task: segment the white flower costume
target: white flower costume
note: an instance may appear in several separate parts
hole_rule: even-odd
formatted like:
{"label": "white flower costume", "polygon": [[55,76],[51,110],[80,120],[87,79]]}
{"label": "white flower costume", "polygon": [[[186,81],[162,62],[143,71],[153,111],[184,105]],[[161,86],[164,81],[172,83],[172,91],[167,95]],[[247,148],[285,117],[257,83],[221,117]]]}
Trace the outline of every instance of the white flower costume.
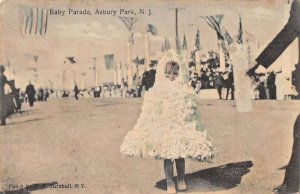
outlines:
{"label": "white flower costume", "polygon": [[[171,51],[159,61],[157,68],[156,78],[154,86],[145,94],[140,116],[133,130],[129,131],[125,138],[121,147],[121,154],[128,156],[161,159],[189,158],[202,161],[206,161],[214,157],[217,154],[208,138],[206,132],[201,126],[200,118],[197,109],[196,96],[191,87],[189,87],[185,78],[187,76],[186,69],[179,56],[173,51]],[[165,64],[171,60],[176,61],[179,65],[179,75],[173,82],[165,78],[164,71]]]}

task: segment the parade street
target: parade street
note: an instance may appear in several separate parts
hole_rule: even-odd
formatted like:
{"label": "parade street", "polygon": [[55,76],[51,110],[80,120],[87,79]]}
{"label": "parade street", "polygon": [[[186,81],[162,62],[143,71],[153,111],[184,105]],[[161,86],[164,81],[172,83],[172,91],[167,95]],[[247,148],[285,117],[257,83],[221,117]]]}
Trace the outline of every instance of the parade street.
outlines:
{"label": "parade street", "polygon": [[[0,172],[1,184],[0,193],[14,193],[51,194],[58,193],[71,194],[75,193],[94,194],[141,194],[166,193],[166,185],[162,160],[149,160],[142,158],[128,158],[121,155],[120,146],[126,133],[133,128],[141,111],[142,99],[138,98],[108,98],[78,99],[63,98],[61,99],[51,99],[47,102],[37,102],[32,108],[27,104],[23,104],[22,113],[15,114],[7,119],[7,126],[0,127]],[[237,112],[234,106],[234,101],[214,100],[199,100],[199,109],[203,125],[213,140],[214,145],[218,148],[219,155],[210,163],[204,163],[187,160],[186,169],[187,193],[208,193],[221,194],[242,193],[265,194],[272,193],[272,189],[283,181],[284,170],[278,170],[287,164],[291,155],[293,124],[299,111],[300,101],[274,101],[270,100],[254,101],[254,112],[242,113]],[[5,192],[14,190],[16,192]]]}

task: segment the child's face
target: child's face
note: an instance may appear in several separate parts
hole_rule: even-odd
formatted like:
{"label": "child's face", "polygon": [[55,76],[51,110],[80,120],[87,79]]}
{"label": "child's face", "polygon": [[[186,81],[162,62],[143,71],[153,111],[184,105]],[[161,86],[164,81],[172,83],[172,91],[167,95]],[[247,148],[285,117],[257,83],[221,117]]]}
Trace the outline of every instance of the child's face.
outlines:
{"label": "child's face", "polygon": [[171,65],[167,65],[166,68],[166,72],[165,74],[167,78],[171,81],[175,80],[178,76],[178,66],[177,68]]}

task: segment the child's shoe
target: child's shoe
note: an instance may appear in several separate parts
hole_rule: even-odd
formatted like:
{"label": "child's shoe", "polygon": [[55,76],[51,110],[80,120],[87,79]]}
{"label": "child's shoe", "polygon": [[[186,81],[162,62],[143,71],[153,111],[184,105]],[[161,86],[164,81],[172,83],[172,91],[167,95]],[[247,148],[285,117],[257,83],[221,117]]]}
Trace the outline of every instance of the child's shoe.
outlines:
{"label": "child's shoe", "polygon": [[187,189],[187,188],[186,184],[184,180],[180,180],[182,181],[178,181],[178,190],[181,191],[186,191]]}
{"label": "child's shoe", "polygon": [[176,190],[175,185],[168,185],[167,188],[167,193],[170,194],[176,194]]}

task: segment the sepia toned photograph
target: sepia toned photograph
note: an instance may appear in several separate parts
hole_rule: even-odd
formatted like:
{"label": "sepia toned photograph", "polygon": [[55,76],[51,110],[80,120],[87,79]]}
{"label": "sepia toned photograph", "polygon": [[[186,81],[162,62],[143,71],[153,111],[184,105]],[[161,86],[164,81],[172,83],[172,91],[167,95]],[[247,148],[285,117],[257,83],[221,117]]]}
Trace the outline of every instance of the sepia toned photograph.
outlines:
{"label": "sepia toned photograph", "polygon": [[174,194],[179,193],[202,194],[300,194],[300,0],[101,0],[0,0],[0,194]]}

